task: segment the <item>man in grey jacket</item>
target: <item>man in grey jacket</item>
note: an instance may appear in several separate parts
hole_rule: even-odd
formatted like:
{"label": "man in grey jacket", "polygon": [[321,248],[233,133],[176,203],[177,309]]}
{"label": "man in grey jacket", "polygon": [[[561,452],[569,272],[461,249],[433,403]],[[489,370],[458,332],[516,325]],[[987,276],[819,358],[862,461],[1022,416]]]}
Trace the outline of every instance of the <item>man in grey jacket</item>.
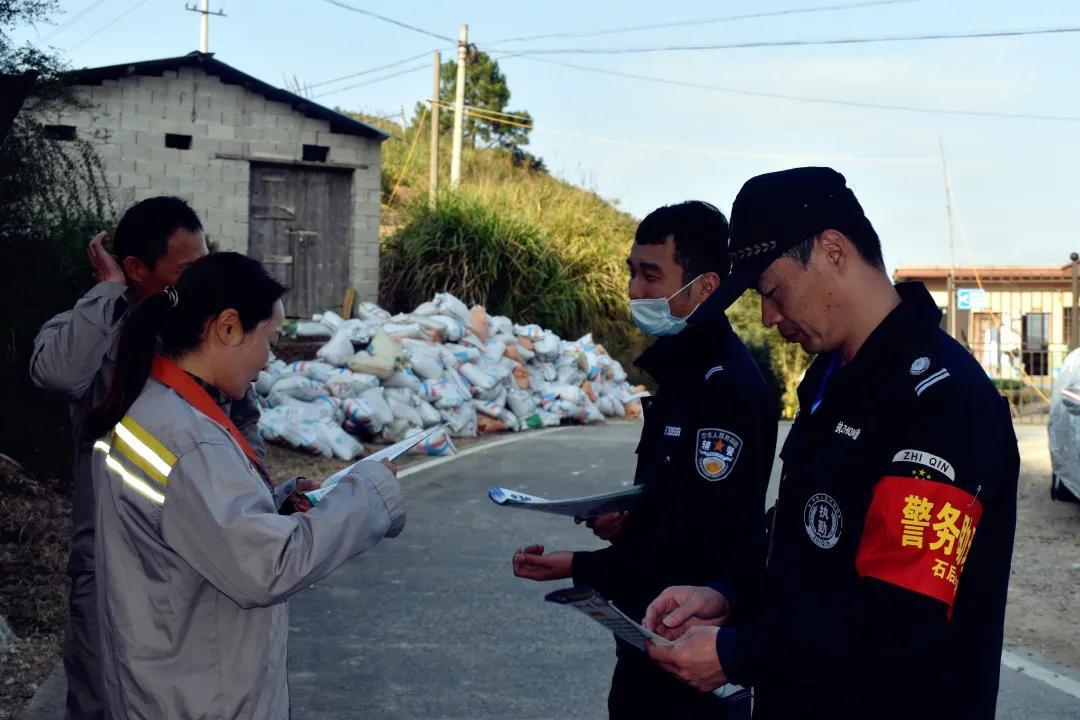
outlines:
{"label": "man in grey jacket", "polygon": [[[62,396],[69,401],[73,441],[75,445],[73,522],[68,571],[71,580],[68,623],[65,640],[64,662],[68,685],[67,712],[68,720],[89,720],[103,717],[100,682],[99,634],[94,573],[94,493],[90,468],[93,439],[81,436],[86,414],[102,398],[115,362],[116,341],[128,310],[143,298],[174,284],[185,267],[209,253],[199,216],[182,200],[174,197],[152,197],[130,207],[117,226],[113,244],[115,259],[104,247],[106,233],[99,233],[89,243],[88,252],[97,283],[71,309],[47,321],[37,336],[30,364],[31,377],[38,387]],[[261,458],[265,450],[257,430],[259,409],[251,392],[242,400],[231,404],[227,412]]]}

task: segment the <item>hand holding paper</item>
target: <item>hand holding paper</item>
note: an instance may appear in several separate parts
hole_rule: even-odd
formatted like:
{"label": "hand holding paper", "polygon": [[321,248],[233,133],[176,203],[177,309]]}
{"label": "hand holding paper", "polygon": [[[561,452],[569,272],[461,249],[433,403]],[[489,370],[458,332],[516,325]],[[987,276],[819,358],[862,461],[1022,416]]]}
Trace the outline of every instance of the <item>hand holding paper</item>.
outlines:
{"label": "hand holding paper", "polygon": [[709,691],[726,702],[737,702],[750,696],[747,688],[729,683],[717,657],[715,643],[717,629],[710,627],[694,627],[677,643],[671,642],[635,622],[592,588],[584,587],[572,587],[551,593],[545,597],[546,601],[574,607],[608,629],[620,639],[646,652],[667,670],[702,691]]}
{"label": "hand holding paper", "polygon": [[360,463],[369,462],[382,462],[397,476],[397,467],[393,462],[410,449],[421,443],[432,435],[446,427],[445,423],[423,432],[418,432],[402,441],[385,448],[335,473],[323,481],[317,489],[303,493],[314,507],[335,486]]}
{"label": "hand holding paper", "polygon": [[609,513],[593,518],[575,517],[575,523],[579,524],[584,522],[588,528],[592,530],[594,535],[602,540],[613,541],[617,539],[621,533],[629,514],[629,510]]}
{"label": "hand holding paper", "polygon": [[321,486],[321,481],[304,478],[300,478],[297,483],[296,492],[289,496],[288,500],[296,512],[305,512],[309,510],[314,506],[305,493],[317,490]]}
{"label": "hand holding paper", "polygon": [[646,628],[670,640],[677,640],[689,630],[697,626],[719,626],[725,624],[730,617],[731,607],[725,596],[712,588],[689,586],[675,586],[665,589],[647,608],[644,623]]}
{"label": "hand holding paper", "polygon": [[649,656],[669,672],[701,692],[710,692],[727,684],[728,680],[717,656],[716,643],[718,628],[700,626],[691,628],[677,643],[660,645],[650,642],[645,646]]}

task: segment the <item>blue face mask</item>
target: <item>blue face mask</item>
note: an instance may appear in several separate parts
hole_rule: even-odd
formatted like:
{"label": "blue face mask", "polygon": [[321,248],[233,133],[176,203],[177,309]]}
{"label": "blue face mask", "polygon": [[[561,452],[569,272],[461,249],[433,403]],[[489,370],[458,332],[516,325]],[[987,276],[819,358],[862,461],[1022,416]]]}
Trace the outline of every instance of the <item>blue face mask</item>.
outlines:
{"label": "blue face mask", "polygon": [[686,326],[688,317],[693,314],[693,310],[685,317],[680,318],[673,315],[670,308],[670,299],[677,296],[688,288],[702,276],[699,275],[668,298],[635,299],[630,301],[630,308],[633,321],[642,331],[650,335],[661,337],[675,335],[681,332]]}

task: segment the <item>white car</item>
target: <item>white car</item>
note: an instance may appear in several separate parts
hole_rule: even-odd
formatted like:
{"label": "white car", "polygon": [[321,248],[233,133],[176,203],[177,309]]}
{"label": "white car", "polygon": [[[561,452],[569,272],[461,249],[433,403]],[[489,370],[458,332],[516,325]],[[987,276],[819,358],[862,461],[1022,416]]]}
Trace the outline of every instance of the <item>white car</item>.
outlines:
{"label": "white car", "polygon": [[1051,488],[1051,497],[1056,500],[1075,502],[1080,502],[1080,349],[1076,349],[1067,356],[1053,387],[1049,414],[1048,431],[1053,474]]}

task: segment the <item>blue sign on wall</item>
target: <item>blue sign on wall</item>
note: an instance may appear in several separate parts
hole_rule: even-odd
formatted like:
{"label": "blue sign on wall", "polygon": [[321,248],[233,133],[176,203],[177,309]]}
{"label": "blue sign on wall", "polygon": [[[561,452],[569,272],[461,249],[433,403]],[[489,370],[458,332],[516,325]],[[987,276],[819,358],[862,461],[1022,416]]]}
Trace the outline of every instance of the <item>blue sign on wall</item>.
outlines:
{"label": "blue sign on wall", "polygon": [[985,290],[977,288],[966,288],[957,290],[957,309],[962,310],[983,310],[987,305],[987,299]]}

